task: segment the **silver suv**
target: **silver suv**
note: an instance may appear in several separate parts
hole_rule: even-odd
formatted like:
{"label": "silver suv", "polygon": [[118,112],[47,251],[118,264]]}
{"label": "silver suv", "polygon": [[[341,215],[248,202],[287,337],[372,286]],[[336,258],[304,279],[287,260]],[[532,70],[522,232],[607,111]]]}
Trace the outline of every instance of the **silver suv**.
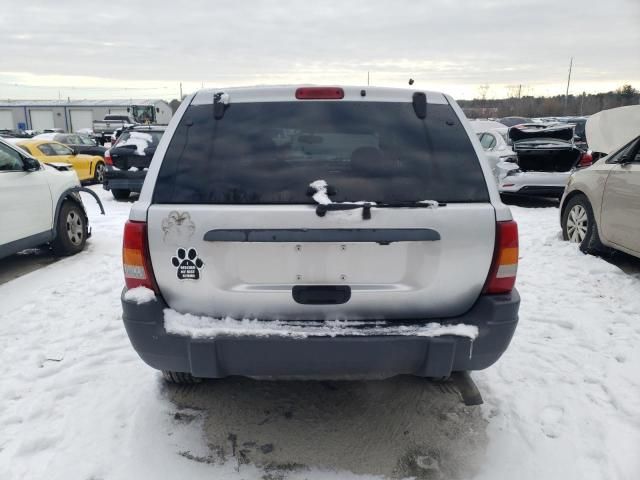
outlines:
{"label": "silver suv", "polygon": [[401,374],[443,378],[454,372],[482,369],[492,365],[507,348],[518,322],[519,295],[514,287],[518,256],[517,227],[507,207],[502,204],[481,146],[456,102],[444,94],[401,89],[362,87],[259,87],[200,91],[184,100],[159,144],[142,189],[125,228],[123,256],[126,285],[122,295],[123,319],[131,342],[145,363],[164,372],[168,380],[179,382],[236,375],[256,377],[318,378],[386,377]]}

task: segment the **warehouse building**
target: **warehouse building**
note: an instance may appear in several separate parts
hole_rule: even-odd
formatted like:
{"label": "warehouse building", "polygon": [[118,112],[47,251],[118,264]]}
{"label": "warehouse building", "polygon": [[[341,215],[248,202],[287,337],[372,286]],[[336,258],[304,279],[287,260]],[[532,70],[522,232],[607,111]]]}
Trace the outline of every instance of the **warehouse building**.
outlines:
{"label": "warehouse building", "polygon": [[29,130],[42,131],[46,129],[59,128],[65,131],[74,132],[84,129],[91,129],[94,120],[102,120],[107,114],[128,114],[133,116],[136,121],[143,123],[167,124],[172,117],[172,110],[168,103],[162,100],[141,99],[143,100],[130,99],[130,100],[36,100],[26,101],[18,100],[0,101],[0,130]]}

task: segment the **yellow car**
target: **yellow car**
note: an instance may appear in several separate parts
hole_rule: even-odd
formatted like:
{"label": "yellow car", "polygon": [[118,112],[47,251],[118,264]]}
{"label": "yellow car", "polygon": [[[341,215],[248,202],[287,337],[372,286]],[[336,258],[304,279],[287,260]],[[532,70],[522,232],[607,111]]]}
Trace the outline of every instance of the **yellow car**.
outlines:
{"label": "yellow car", "polygon": [[71,165],[76,172],[80,181],[93,181],[98,183],[102,183],[104,176],[104,159],[100,156],[95,156],[76,153],[72,148],[56,141],[46,140],[26,139],[14,142],[16,146],[21,148],[43,163],[67,163]]}

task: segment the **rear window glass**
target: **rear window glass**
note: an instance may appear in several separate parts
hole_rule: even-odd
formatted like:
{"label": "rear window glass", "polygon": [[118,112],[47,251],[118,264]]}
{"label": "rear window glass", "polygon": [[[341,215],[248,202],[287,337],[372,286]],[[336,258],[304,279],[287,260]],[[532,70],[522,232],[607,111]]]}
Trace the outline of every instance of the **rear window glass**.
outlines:
{"label": "rear window glass", "polygon": [[432,199],[444,202],[488,202],[488,192],[477,156],[463,127],[449,105],[429,104],[427,118],[421,121],[415,114],[411,103],[371,102],[309,102],[271,102],[230,104],[221,120],[215,121],[212,105],[190,106],[181,120],[164,157],[154,192],[154,203],[267,204],[309,204],[314,202],[308,194],[308,184],[321,178],[336,190],[333,201],[359,201],[396,202]]}
{"label": "rear window glass", "polygon": [[126,145],[137,144],[141,142],[145,144],[143,148],[156,147],[163,135],[164,131],[126,131],[119,136],[117,142],[114,146],[120,147]]}

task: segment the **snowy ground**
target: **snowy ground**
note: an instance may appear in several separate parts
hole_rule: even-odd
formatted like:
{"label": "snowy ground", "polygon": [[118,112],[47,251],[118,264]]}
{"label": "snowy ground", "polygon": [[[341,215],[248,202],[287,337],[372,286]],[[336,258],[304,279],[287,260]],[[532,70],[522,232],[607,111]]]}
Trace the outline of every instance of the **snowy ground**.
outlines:
{"label": "snowy ground", "polygon": [[121,232],[130,204],[113,202],[109,194],[95,188],[104,199],[107,217],[98,216],[96,206],[87,198],[94,234],[85,252],[44,267],[0,286],[0,360],[6,367],[0,383],[0,479],[153,479],[176,478],[299,479],[385,477],[508,479],[640,479],[640,273],[628,273],[600,259],[585,256],[560,239],[556,208],[512,208],[521,230],[521,264],[517,283],[522,296],[521,321],[509,351],[493,368],[473,374],[486,400],[482,408],[464,408],[453,394],[419,379],[404,377],[375,382],[263,382],[234,378],[190,388],[170,388],[134,354],[121,324],[119,296],[122,285],[120,260]]}

